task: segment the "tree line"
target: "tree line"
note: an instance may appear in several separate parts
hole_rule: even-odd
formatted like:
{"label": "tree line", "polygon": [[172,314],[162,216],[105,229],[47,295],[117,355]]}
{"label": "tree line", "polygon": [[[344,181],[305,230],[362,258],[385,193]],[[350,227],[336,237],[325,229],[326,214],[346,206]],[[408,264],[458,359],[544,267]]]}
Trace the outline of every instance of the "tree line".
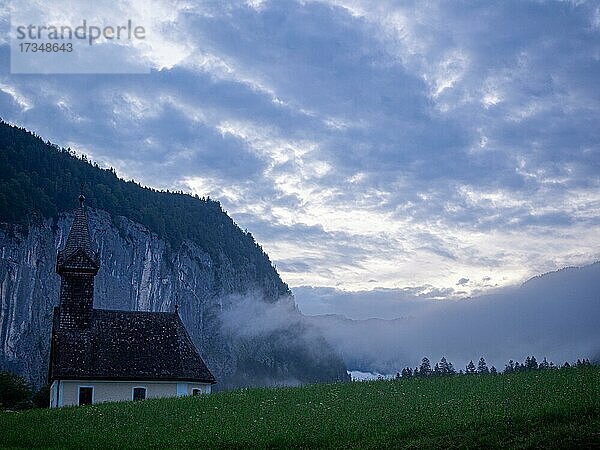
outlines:
{"label": "tree line", "polygon": [[[488,366],[483,356],[476,365],[471,359],[464,369],[456,370],[453,364],[444,357],[432,368],[429,358],[424,357],[419,365],[414,368],[408,367],[403,368],[401,372],[396,373],[396,379],[435,377],[436,376],[467,375],[494,375],[499,373],[495,366]],[[573,367],[583,367],[592,365],[589,359],[579,359],[574,363],[565,362],[562,366],[558,366],[544,358],[539,364],[535,356],[527,356],[525,360],[521,363],[510,359],[501,373],[507,374],[509,373],[540,370],[544,370],[567,369]]]}

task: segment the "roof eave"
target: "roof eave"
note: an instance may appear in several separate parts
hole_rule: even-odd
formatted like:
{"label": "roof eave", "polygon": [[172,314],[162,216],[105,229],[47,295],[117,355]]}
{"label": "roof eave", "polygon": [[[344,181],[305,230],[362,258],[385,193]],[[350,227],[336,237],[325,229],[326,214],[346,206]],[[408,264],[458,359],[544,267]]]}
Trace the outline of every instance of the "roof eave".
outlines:
{"label": "roof eave", "polygon": [[93,376],[62,376],[58,375],[56,376],[51,376],[50,383],[56,380],[64,380],[68,381],[77,380],[87,380],[110,381],[120,382],[135,381],[158,382],[185,382],[211,384],[212,386],[218,382],[214,379],[194,378],[184,377],[170,377],[166,378],[150,377],[125,377]]}

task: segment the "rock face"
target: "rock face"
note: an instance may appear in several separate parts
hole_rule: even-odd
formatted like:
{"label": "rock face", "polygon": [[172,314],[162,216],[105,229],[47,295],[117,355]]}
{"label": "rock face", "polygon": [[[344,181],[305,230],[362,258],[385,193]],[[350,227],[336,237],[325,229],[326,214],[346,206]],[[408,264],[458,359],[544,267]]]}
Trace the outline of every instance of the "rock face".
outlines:
{"label": "rock face", "polygon": [[[123,217],[113,218],[103,211],[88,209],[91,238],[101,257],[101,266],[95,281],[94,308],[151,311],[173,311],[177,303],[183,321],[205,361],[218,380],[220,388],[244,385],[341,380],[347,377],[343,363],[319,335],[306,323],[289,298],[278,301],[276,281],[262,279],[259,285],[250,274],[231,269],[225,257],[216,265],[209,255],[192,242],[186,241],[176,249],[142,226]],[[59,300],[59,276],[55,273],[56,251],[64,246],[73,217],[62,214],[57,220],[49,219],[37,226],[31,226],[26,234],[19,233],[17,227],[5,223],[0,229],[0,370],[10,370],[24,376],[35,386],[44,385],[47,377],[52,310]],[[286,303],[284,321],[278,328],[260,321],[273,321],[272,314],[262,314],[263,307],[246,309],[256,313],[254,318],[235,312],[239,305],[252,303],[266,307],[273,304]],[[254,325],[250,334],[248,328],[231,321],[231,317]],[[242,336],[236,330],[246,330]],[[225,324],[222,317],[230,318]]]}

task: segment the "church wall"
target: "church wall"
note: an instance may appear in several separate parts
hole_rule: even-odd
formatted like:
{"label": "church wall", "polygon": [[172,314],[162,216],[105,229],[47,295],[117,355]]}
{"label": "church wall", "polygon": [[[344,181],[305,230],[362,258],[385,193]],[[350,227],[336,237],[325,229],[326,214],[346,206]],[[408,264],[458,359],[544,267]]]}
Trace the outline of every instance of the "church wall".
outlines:
{"label": "church wall", "polygon": [[[61,404],[58,406],[74,406],[78,405],[78,395],[80,386],[93,387],[93,403],[97,403],[117,401],[127,401],[132,400],[133,387],[145,387],[147,390],[147,398],[153,398],[174,397],[178,395],[178,391],[177,386],[183,384],[175,381],[154,382],[132,381],[106,381],[84,380],[69,380],[60,382],[61,398]],[[194,383],[184,383],[186,386],[186,395],[192,395],[192,389],[196,388],[200,388],[203,394],[208,394],[212,391],[210,384]]]}

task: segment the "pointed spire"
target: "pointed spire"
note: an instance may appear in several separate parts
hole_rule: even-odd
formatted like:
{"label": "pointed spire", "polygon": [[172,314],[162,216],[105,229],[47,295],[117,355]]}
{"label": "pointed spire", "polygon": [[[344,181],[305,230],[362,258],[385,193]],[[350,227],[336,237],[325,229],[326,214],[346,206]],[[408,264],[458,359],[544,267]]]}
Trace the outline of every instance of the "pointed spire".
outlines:
{"label": "pointed spire", "polygon": [[93,251],[91,241],[88,225],[88,220],[85,206],[84,205],[85,198],[83,194],[80,194],[79,199],[80,206],[74,210],[74,220],[69,232],[64,250],[59,252],[57,263],[57,269],[61,269],[64,264],[78,251],[82,250],[90,261],[90,267],[80,267],[83,269],[89,269],[96,270],[99,266],[99,258],[97,253]]}
{"label": "pointed spire", "polygon": [[84,249],[86,253],[91,252],[91,239],[89,233],[87,216],[84,204],[85,197],[82,195],[79,196],[80,207],[75,210],[74,215],[74,220],[69,233],[64,251],[64,255],[68,257],[80,248]]}

